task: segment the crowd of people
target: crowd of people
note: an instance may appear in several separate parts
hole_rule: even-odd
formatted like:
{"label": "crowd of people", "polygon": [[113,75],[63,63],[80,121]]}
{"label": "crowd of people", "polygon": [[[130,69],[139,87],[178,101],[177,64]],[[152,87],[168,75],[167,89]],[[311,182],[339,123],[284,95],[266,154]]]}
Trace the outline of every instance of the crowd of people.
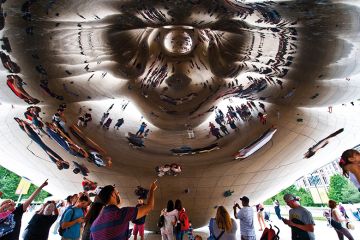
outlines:
{"label": "crowd of people", "polygon": [[[113,184],[97,188],[96,192],[89,195],[87,191],[71,195],[66,198],[66,202],[47,201],[35,213],[25,228],[21,238],[25,240],[47,240],[51,226],[55,223],[55,231],[60,235],[62,240],[84,240],[129,239],[132,234],[136,240],[139,235],[141,240],[144,240],[144,233],[146,217],[154,208],[154,195],[157,188],[156,181],[151,184],[149,191],[140,187],[134,192],[140,197],[135,207],[121,207],[122,203],[119,192]],[[241,240],[256,240],[256,233],[254,223],[254,208],[256,208],[256,213],[262,233],[262,237],[270,235],[270,231],[263,219],[264,206],[260,204],[250,206],[250,199],[246,196],[240,197],[241,205],[234,203],[233,210],[233,219],[224,206],[217,206],[216,215],[209,222],[209,239],[236,240],[238,228],[237,219],[240,223],[240,232]],[[183,240],[186,234],[189,240],[202,240],[202,236],[194,234],[189,215],[178,198],[175,202],[169,200],[166,207],[162,210],[157,224],[160,229],[162,240]],[[282,217],[280,213],[280,204],[278,200],[274,201],[275,214],[283,223],[291,228],[291,240],[315,240],[314,231],[315,223],[311,213],[300,204],[300,199],[292,194],[284,194],[284,201],[290,209],[288,219]],[[16,206],[13,200],[3,200],[0,205],[0,240],[16,240],[20,239],[21,220],[24,213],[43,188],[48,184],[47,179],[25,202]],[[343,240],[344,236],[350,240],[355,240],[348,229],[353,229],[353,225],[349,221],[345,209],[334,200],[329,200],[329,215],[327,216],[329,223],[338,235],[339,240]],[[131,221],[133,225],[133,229],[128,228]],[[89,196],[95,197],[92,201]],[[147,199],[147,203],[143,202]]]}
{"label": "crowd of people", "polygon": [[[209,122],[209,133],[218,139],[222,138],[223,136],[221,132],[225,135],[231,134],[228,129],[227,125],[236,132],[240,130],[236,124],[241,120],[248,123],[252,117],[252,111],[258,111],[257,117],[258,117],[260,122],[265,125],[266,123],[266,113],[265,104],[259,102],[257,107],[254,101],[247,101],[246,104],[241,104],[240,106],[236,106],[228,105],[226,114],[225,115],[221,109],[215,109],[215,121],[219,127],[215,126],[213,122]],[[258,107],[260,107],[264,113],[260,112]],[[189,136],[190,139],[190,133]]]}
{"label": "crowd of people", "polygon": [[[157,188],[155,181],[151,185],[147,195],[147,203],[145,204],[143,199],[139,199],[138,204],[134,207],[125,207],[119,208],[122,202],[119,192],[113,185],[109,185],[98,188],[93,201],[91,201],[88,192],[82,192],[67,197],[65,204],[61,201],[57,205],[55,201],[48,201],[41,206],[39,210],[35,212],[25,229],[22,236],[24,240],[47,240],[51,226],[56,222],[55,230],[60,235],[62,240],[83,240],[128,239],[131,234],[129,227],[129,221],[133,222],[135,227],[133,233],[136,240],[137,234],[144,240],[144,229],[145,217],[154,207],[154,193]],[[25,202],[15,207],[14,201],[10,200],[5,200],[0,203],[0,240],[16,240],[20,239],[21,220],[24,213],[35,198],[48,183],[46,180]]]}

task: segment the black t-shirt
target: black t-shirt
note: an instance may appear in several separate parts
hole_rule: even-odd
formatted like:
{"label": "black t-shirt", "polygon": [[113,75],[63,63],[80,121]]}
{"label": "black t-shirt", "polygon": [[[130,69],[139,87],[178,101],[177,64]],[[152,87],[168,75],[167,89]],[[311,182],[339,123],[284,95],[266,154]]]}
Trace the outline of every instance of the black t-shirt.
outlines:
{"label": "black t-shirt", "polygon": [[[141,225],[145,223],[146,215],[142,217],[133,221],[133,223],[137,225]],[[143,205],[137,204],[136,207],[138,208],[142,206]]]}
{"label": "black t-shirt", "polygon": [[21,220],[24,212],[26,212],[23,209],[23,204],[22,204],[17,207],[16,208],[12,213],[14,216],[14,220],[16,223],[14,230],[10,233],[2,237],[1,240],[18,240],[19,238],[21,226]]}
{"label": "black t-shirt", "polygon": [[47,240],[48,238],[49,231],[51,226],[56,220],[58,216],[59,215],[48,215],[50,216],[45,215],[35,214],[30,221],[27,227],[26,228],[24,235],[24,239],[27,240]]}

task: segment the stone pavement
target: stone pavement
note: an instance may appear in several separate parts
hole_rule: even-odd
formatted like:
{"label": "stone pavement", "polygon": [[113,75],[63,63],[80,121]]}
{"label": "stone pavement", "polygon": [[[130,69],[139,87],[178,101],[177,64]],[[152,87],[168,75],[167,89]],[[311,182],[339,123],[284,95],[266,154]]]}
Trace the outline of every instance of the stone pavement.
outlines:
{"label": "stone pavement", "polygon": [[[325,221],[314,221],[316,222],[315,233],[316,240],[338,240],[337,234],[333,228],[328,227]],[[274,224],[278,226],[280,228],[280,232],[279,235],[281,240],[291,240],[291,232],[289,227],[288,227],[278,220],[274,220]],[[356,222],[355,225],[355,230],[350,231],[353,236],[355,240],[360,240],[360,222]],[[208,232],[207,227],[199,229],[194,233],[203,236],[203,240],[207,240]],[[145,239],[148,240],[160,240],[162,236],[155,234],[151,233],[147,233]],[[260,239],[262,232],[258,231],[257,232],[257,239]],[[240,239],[239,232],[238,230],[238,234],[237,239]],[[184,240],[187,240],[187,237],[185,237]],[[257,222],[256,223],[256,227],[258,227]],[[133,240],[133,238],[130,238],[130,240]]]}

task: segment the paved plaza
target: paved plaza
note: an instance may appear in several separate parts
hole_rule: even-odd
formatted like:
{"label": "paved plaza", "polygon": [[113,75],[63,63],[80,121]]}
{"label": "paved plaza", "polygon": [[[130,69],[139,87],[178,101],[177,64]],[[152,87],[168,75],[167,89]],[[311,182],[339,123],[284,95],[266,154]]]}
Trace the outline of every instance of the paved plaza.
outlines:
{"label": "paved plaza", "polygon": [[[316,220],[315,235],[317,240],[338,240],[337,236],[334,229],[328,226],[326,221]],[[270,224],[278,226],[280,229],[280,239],[286,240],[290,240],[291,234],[290,228],[285,225],[279,220],[278,220],[274,214],[271,214],[271,218],[272,222]],[[350,231],[354,238],[355,239],[360,239],[360,222],[351,221],[355,224],[355,230]],[[204,240],[206,240],[208,235],[209,235],[207,226],[194,231],[194,234],[198,234],[202,236]],[[147,231],[145,239],[148,240],[157,240],[161,239],[161,235],[148,232]],[[23,224],[22,228],[26,227],[26,224],[30,219],[33,213],[26,212],[23,218]],[[60,240],[59,235],[54,235],[53,232],[54,224],[51,230],[50,229],[51,234],[49,236],[49,240]],[[257,239],[260,239],[262,232],[258,231],[259,227],[254,214],[255,227],[257,234]],[[239,230],[238,231],[238,239],[240,239]],[[132,236],[129,240],[133,240]],[[186,236],[183,240],[187,240]],[[283,216],[286,217],[286,215]]]}

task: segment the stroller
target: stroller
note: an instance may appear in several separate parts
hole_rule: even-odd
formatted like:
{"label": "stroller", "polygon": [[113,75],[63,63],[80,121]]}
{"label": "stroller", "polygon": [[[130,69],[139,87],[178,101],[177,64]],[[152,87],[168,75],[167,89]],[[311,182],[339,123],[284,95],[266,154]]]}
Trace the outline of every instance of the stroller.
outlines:
{"label": "stroller", "polygon": [[[270,224],[269,223],[270,227],[271,228],[265,228],[261,237],[260,240],[277,240],[281,239],[279,237],[280,230],[275,224],[273,229],[272,225]],[[274,229],[274,228],[275,228],[277,229],[277,231],[276,233]]]}

